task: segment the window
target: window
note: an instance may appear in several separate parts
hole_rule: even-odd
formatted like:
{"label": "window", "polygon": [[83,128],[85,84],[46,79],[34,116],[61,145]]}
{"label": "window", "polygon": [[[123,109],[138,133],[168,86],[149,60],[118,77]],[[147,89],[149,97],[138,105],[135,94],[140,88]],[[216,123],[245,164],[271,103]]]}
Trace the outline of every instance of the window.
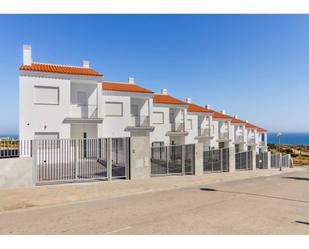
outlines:
{"label": "window", "polygon": [[108,116],[119,116],[117,117],[123,116],[123,103],[119,102],[105,102],[105,115]]}
{"label": "window", "polygon": [[192,130],[193,124],[192,123],[192,119],[187,119],[187,125],[186,129],[188,130]]}
{"label": "window", "polygon": [[56,105],[60,104],[59,103],[59,88],[57,87],[38,86],[35,86],[34,89],[34,103],[37,104]]}
{"label": "window", "polygon": [[162,112],[153,112],[153,118],[152,116],[153,120],[153,124],[163,124],[164,122],[164,113]]}

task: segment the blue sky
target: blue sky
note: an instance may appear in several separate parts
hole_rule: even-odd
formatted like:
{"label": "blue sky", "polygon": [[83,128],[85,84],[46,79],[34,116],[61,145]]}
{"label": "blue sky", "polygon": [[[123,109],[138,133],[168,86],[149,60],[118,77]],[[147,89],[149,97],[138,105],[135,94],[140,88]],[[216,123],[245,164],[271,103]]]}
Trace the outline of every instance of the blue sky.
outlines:
{"label": "blue sky", "polygon": [[308,109],[309,95],[309,15],[0,15],[1,31],[0,46],[0,84],[1,88],[0,103],[0,134],[18,132],[18,68],[22,61],[22,44],[32,44],[33,61],[53,63],[79,65],[84,58],[90,60],[92,67],[103,73],[108,80],[127,81],[128,76],[133,76],[136,82],[155,91],[166,87],[171,95],[184,99],[190,96],[194,102],[202,105],[209,104],[217,110],[225,109],[229,114],[237,114],[242,118],[273,131],[293,131],[304,132],[309,131],[309,113]]}

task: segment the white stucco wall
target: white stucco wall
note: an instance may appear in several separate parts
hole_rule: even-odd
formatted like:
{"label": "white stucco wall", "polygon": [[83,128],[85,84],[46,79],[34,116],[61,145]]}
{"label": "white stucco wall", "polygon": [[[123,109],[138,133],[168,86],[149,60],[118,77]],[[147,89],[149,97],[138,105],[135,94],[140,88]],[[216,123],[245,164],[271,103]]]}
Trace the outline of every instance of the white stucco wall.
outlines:
{"label": "white stucco wall", "polygon": [[169,111],[169,107],[163,106],[159,106],[154,104],[152,108],[152,112],[162,112],[164,116],[163,124],[159,124],[153,123],[152,124],[155,128],[153,132],[150,133],[150,142],[151,144],[154,142],[164,142],[165,145],[169,145],[170,144],[170,140],[168,135],[167,137],[166,134],[170,129]]}

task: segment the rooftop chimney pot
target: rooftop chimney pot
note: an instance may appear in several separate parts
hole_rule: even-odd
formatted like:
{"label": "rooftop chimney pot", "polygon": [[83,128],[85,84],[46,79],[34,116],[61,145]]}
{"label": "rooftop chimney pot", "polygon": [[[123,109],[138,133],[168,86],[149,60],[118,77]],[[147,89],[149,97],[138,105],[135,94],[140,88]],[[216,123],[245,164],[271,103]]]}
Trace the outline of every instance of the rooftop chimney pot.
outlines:
{"label": "rooftop chimney pot", "polygon": [[128,81],[130,84],[134,84],[134,78],[133,77],[130,77],[129,76]]}
{"label": "rooftop chimney pot", "polygon": [[206,109],[210,109],[210,105],[208,104],[206,104],[205,107]]}
{"label": "rooftop chimney pot", "polygon": [[225,114],[225,110],[221,110],[221,113],[224,114]]}
{"label": "rooftop chimney pot", "polygon": [[31,65],[32,63],[32,49],[31,45],[23,45],[23,65]]}
{"label": "rooftop chimney pot", "polygon": [[167,95],[168,93],[167,89],[162,89],[161,92],[161,94]]}
{"label": "rooftop chimney pot", "polygon": [[192,103],[191,98],[187,98],[186,101],[188,103]]}
{"label": "rooftop chimney pot", "polygon": [[83,68],[90,68],[90,61],[87,60],[83,60]]}

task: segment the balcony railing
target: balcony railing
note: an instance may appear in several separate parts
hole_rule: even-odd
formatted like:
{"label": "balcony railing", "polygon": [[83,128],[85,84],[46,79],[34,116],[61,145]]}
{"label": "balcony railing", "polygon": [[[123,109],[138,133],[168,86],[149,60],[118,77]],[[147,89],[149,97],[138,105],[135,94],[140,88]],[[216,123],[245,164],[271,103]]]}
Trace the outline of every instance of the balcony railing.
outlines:
{"label": "balcony railing", "polygon": [[255,138],[248,138],[248,143],[251,144],[255,144]]}
{"label": "balcony railing", "polygon": [[198,135],[201,136],[211,136],[211,129],[209,128],[200,128],[198,131]]}
{"label": "balcony railing", "polygon": [[150,125],[149,116],[141,116],[143,115],[139,116],[133,115],[131,117],[130,125],[134,127],[149,127]]}
{"label": "balcony railing", "polygon": [[261,141],[259,142],[260,146],[266,146],[266,144],[267,146],[266,141]]}
{"label": "balcony railing", "polygon": [[244,140],[244,139],[243,135],[236,135],[235,140],[235,142],[243,142]]}
{"label": "balcony railing", "polygon": [[169,129],[173,132],[184,132],[184,123],[171,123],[170,126],[171,128]]}
{"label": "balcony railing", "polygon": [[71,105],[70,110],[70,117],[73,118],[81,118],[85,119],[92,118],[98,118],[98,106],[96,105]]}
{"label": "balcony railing", "polygon": [[220,132],[219,135],[219,139],[229,139],[229,133],[227,132]]}

